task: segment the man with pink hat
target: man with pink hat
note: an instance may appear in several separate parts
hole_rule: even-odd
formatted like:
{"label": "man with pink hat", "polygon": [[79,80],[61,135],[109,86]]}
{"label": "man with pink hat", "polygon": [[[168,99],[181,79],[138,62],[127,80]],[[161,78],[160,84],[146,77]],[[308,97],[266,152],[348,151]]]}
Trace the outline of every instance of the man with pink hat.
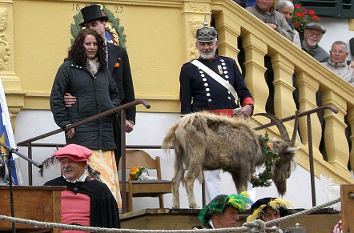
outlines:
{"label": "man with pink hat", "polygon": [[[94,178],[96,172],[88,166],[88,161],[92,153],[91,149],[75,144],[70,144],[55,152],[53,157],[60,163],[61,171],[62,176],[49,181],[44,184],[44,186],[65,186],[68,188],[61,193],[61,217],[62,223],[76,225],[101,227],[114,228],[120,228],[118,207],[115,199],[107,185]],[[64,231],[61,232],[76,232],[74,231]]]}

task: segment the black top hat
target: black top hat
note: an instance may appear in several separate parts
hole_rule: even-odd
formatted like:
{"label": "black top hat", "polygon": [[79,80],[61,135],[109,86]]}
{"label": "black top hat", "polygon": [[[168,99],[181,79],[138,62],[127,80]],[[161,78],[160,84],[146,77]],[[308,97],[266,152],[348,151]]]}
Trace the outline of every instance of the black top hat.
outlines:
{"label": "black top hat", "polygon": [[84,21],[81,24],[80,22],[80,26],[84,26],[88,23],[95,20],[102,20],[107,22],[108,21],[108,17],[102,12],[100,6],[98,5],[89,5],[91,6],[87,6],[81,9],[81,13]]}

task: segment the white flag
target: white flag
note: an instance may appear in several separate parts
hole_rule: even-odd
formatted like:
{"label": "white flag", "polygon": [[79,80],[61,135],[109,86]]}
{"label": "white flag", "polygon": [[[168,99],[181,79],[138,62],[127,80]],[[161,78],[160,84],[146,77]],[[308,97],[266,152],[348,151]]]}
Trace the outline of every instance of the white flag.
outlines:
{"label": "white flag", "polygon": [[[16,143],[15,143],[13,130],[11,124],[10,117],[7,105],[6,100],[5,94],[2,82],[2,80],[0,80],[0,111],[1,115],[0,120],[0,143],[1,143],[13,148],[16,148]],[[10,162],[11,166],[12,180],[15,185],[22,185],[23,183],[22,175],[19,166],[18,162],[19,158],[16,154],[12,153],[12,158]],[[1,148],[2,155],[3,154],[7,154],[7,152],[5,148]],[[8,164],[6,161],[6,165],[8,166]]]}

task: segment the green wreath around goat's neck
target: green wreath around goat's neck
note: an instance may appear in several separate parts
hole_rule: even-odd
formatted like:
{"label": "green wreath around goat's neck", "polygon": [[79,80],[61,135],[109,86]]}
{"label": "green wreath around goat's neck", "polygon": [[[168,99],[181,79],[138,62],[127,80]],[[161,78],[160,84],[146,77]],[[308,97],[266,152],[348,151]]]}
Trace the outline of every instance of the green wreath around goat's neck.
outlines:
{"label": "green wreath around goat's neck", "polygon": [[266,158],[265,159],[265,170],[261,173],[256,175],[252,175],[251,182],[254,188],[255,187],[265,187],[270,186],[271,182],[272,174],[272,169],[273,165],[279,158],[279,154],[276,152],[271,148],[272,144],[269,142],[269,138],[267,133],[262,137],[261,141],[262,145],[262,151]]}

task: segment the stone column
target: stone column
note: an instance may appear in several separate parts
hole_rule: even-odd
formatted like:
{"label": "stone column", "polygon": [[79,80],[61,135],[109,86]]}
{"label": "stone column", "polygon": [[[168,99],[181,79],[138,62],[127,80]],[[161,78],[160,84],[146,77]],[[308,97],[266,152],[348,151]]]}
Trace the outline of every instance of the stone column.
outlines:
{"label": "stone column", "polygon": [[237,21],[232,17],[231,17],[230,13],[226,12],[225,13],[224,11],[217,14],[215,22],[215,26],[218,33],[219,44],[218,51],[219,49],[219,54],[222,55],[235,59],[238,64],[238,60],[237,56],[239,52],[239,50],[237,46],[237,39],[240,35],[241,31],[241,25],[239,25]]}
{"label": "stone column", "polygon": [[245,64],[244,62],[246,72],[245,77],[245,82],[248,88],[252,94],[255,102],[255,107],[254,112],[265,112],[265,107],[269,92],[264,76],[266,69],[264,66],[264,57],[267,53],[267,45],[260,39],[251,33],[247,33],[243,38],[243,45],[245,52]]}
{"label": "stone column", "polygon": [[344,121],[344,116],[347,111],[347,104],[346,100],[341,97],[337,94],[329,89],[323,91],[322,96],[323,104],[330,104],[334,106],[338,110],[337,114],[333,113],[329,110],[326,110],[324,115],[325,121],[325,132],[324,136],[325,142],[325,146],[328,158],[328,162],[340,169],[347,171],[347,166],[349,158],[349,148],[347,140],[345,135],[345,131],[346,125]]}
{"label": "stone column", "polygon": [[[306,73],[302,71],[296,74],[296,75],[299,92],[299,110],[302,112],[313,109],[313,108],[317,108],[316,99],[316,93],[319,88],[319,82],[311,78],[311,76]],[[314,154],[314,157],[318,157],[319,159],[323,159],[319,151],[319,147],[322,133],[320,122],[317,114],[312,114],[311,117],[312,142]],[[307,145],[309,139],[307,131],[307,117],[301,117],[299,120],[299,125],[301,137],[303,144]]]}
{"label": "stone column", "polygon": [[201,27],[202,27],[205,19],[206,18],[210,25],[211,17],[210,5],[208,3],[192,2],[185,2],[183,9],[185,34],[186,52],[186,57],[188,61],[198,57],[199,55],[198,51],[195,46],[196,38],[196,30]]}
{"label": "stone column", "polygon": [[14,63],[14,51],[13,18],[13,1],[0,1],[0,77],[3,82],[7,102],[10,113],[11,120],[14,127],[14,121],[17,114],[24,105],[24,93],[22,89],[20,79],[16,76],[15,72]]}

